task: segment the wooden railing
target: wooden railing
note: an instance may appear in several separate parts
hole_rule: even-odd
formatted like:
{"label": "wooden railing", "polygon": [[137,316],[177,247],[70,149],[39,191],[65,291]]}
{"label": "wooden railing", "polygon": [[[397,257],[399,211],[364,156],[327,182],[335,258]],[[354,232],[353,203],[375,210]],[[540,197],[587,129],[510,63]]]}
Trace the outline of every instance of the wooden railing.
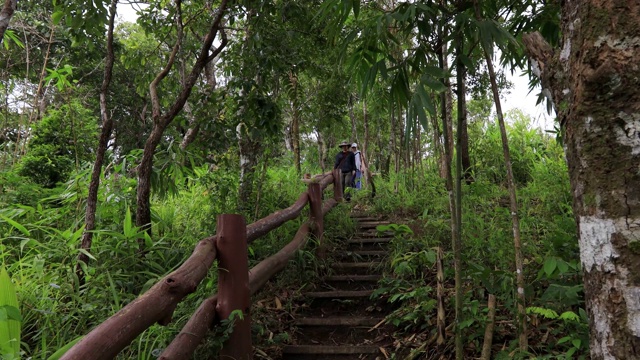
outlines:
{"label": "wooden railing", "polygon": [[[334,172],[317,176],[309,181],[308,188],[293,205],[246,226],[242,215],[228,214],[218,215],[216,235],[200,240],[190,257],[176,270],[163,278],[143,294],[92,330],[62,356],[63,360],[100,360],[113,359],[140,334],[155,323],[165,325],[170,322],[175,308],[188,294],[193,293],[207,274],[214,261],[218,259],[218,293],[204,300],[180,332],[159,357],[164,360],[190,358],[209,330],[222,320],[227,319],[234,310],[242,310],[243,318],[235,318],[233,332],[223,345],[220,358],[247,359],[252,357],[250,326],[250,295],[254,294],[274,275],[282,270],[299,249],[305,246],[310,232],[320,243],[322,249],[323,217],[342,199],[342,189],[339,176]],[[288,221],[298,217],[309,202],[309,220],[300,226],[292,241],[275,254],[267,258],[249,270],[247,250],[248,244]],[[322,192],[329,184],[333,184],[334,197],[322,202]]]}

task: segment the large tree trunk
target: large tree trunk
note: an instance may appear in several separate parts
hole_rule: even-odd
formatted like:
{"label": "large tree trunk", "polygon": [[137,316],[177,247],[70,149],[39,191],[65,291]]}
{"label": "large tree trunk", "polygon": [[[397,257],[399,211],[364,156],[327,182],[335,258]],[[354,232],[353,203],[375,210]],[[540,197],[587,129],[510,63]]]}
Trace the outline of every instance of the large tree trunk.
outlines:
{"label": "large tree trunk", "polygon": [[114,61],[113,36],[114,24],[116,13],[117,0],[112,0],[109,11],[110,13],[107,34],[105,68],[99,98],[102,127],[88,191],[85,215],[85,226],[80,248],[87,252],[80,252],[78,258],[78,264],[76,268],[76,273],[81,284],[84,284],[84,272],[80,263],[88,263],[89,259],[88,254],[91,248],[93,231],[95,228],[95,216],[97,208],[97,204],[98,192],[100,184],[100,177],[107,148],[109,139],[111,136],[113,125],[113,118],[109,116],[107,102],[107,94],[111,80]]}
{"label": "large tree trunk", "polygon": [[640,108],[640,21],[640,2],[625,0],[567,0],[562,3],[562,48],[554,52],[539,34],[530,34],[524,38],[529,53],[534,59],[534,67],[541,71],[542,85],[551,93],[562,126],[572,191],[574,197],[573,208],[579,231],[580,256],[582,265],[586,302],[590,320],[590,346],[592,359],[637,359],[640,352],[640,227]]}

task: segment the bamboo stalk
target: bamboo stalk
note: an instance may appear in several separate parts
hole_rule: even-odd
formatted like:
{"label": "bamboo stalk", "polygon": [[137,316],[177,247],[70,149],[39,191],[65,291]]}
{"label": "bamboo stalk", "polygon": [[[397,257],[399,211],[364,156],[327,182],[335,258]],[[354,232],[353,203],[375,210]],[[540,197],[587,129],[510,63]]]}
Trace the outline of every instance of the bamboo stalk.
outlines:
{"label": "bamboo stalk", "polygon": [[496,302],[496,298],[493,294],[489,294],[488,301],[488,315],[487,324],[485,330],[484,340],[482,349],[481,360],[491,360],[491,351],[493,339],[494,328],[495,322]]}

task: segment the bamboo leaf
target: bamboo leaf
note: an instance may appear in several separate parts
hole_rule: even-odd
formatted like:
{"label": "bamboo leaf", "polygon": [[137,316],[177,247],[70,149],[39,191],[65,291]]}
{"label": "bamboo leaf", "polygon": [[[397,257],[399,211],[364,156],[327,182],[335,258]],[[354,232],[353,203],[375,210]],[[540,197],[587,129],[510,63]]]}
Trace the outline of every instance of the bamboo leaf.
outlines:
{"label": "bamboo leaf", "polygon": [[47,359],[48,360],[57,360],[59,359],[72,347],[84,337],[84,335],[80,336],[73,340],[68,343],[58,350]]}
{"label": "bamboo leaf", "polygon": [[17,358],[20,352],[20,334],[21,322],[17,319],[21,319],[17,297],[13,284],[6,270],[2,266],[0,269],[0,311],[4,319],[0,319],[0,347],[5,347],[9,346]]}
{"label": "bamboo leaf", "polygon": [[0,219],[1,219],[9,224],[13,227],[20,231],[23,235],[27,236],[31,236],[30,232],[22,225],[15,221],[5,216],[1,215],[0,214]]}

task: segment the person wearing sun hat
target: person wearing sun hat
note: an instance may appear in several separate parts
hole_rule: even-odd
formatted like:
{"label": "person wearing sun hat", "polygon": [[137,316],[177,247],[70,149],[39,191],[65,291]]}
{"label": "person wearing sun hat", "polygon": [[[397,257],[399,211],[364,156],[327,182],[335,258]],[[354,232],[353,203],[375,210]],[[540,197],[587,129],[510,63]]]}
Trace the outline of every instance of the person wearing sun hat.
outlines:
{"label": "person wearing sun hat", "polygon": [[355,168],[356,168],[354,177],[353,178],[353,186],[356,190],[360,190],[362,186],[361,180],[362,174],[362,157],[361,153],[358,149],[357,143],[353,143],[352,145],[351,143],[351,150],[354,155],[355,161]]}
{"label": "person wearing sun hat", "polygon": [[352,178],[355,174],[356,168],[354,152],[349,151],[350,143],[345,141],[344,141],[338,145],[342,150],[341,152],[337,154],[335,160],[334,169],[340,169],[342,187],[344,191],[344,197],[346,201],[350,201],[351,197],[351,193],[347,191],[347,187],[352,187]]}

